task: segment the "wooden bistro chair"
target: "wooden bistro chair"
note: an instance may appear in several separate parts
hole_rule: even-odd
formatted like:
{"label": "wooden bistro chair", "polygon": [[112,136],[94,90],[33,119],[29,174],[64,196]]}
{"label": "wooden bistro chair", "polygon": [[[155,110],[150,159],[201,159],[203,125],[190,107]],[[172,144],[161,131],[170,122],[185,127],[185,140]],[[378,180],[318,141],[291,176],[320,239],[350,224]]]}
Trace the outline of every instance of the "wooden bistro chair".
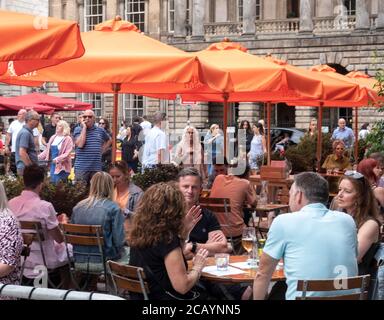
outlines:
{"label": "wooden bistro chair", "polygon": [[[229,217],[231,213],[230,199],[226,198],[205,198],[199,197],[199,203],[201,208],[205,208],[213,212],[218,220],[222,229],[225,235],[226,228],[231,228],[230,218]],[[226,236],[231,245],[234,252],[235,250],[235,245],[234,240],[232,236]],[[237,254],[236,252],[233,253]]]}
{"label": "wooden bistro chair", "polygon": [[125,265],[109,260],[107,263],[109,273],[110,272],[114,289],[114,294],[118,294],[121,292],[128,291],[128,293],[135,293],[142,294],[145,300],[149,300],[148,296],[150,292],[148,283],[146,281],[146,276],[144,272],[143,268],[129,265]]}
{"label": "wooden bistro chair", "polygon": [[[297,284],[297,290],[302,292],[301,297],[296,297],[296,300],[366,300],[368,296],[368,288],[370,281],[370,275],[364,275],[356,277],[324,280],[299,280]],[[331,292],[337,291],[338,295],[318,296],[312,296],[308,297],[307,294],[308,291],[313,292]],[[340,284],[341,288],[335,288],[335,283]],[[354,293],[347,292],[352,289]]]}
{"label": "wooden bistro chair", "polygon": [[[44,230],[40,221],[31,221],[19,220],[21,231],[22,229],[23,241],[29,242],[32,237],[32,242],[30,245],[35,241],[38,245],[43,262],[43,263],[47,270],[48,274],[48,281],[49,285],[53,288],[61,288],[63,284],[62,280],[58,285],[57,285],[52,282],[52,277],[57,277],[58,273],[58,269],[52,269],[48,268],[46,260],[45,251],[44,253],[43,243],[46,239],[45,235]],[[25,256],[22,266],[22,272],[24,272],[25,264],[27,258]],[[25,253],[28,253],[28,257],[29,256],[31,249],[29,245],[28,248],[25,248]]]}
{"label": "wooden bistro chair", "polygon": [[[99,276],[104,275],[105,280],[106,292],[109,288],[108,283],[108,275],[106,271],[106,260],[104,254],[104,241],[102,229],[102,226],[98,225],[61,224],[60,226],[63,233],[68,259],[71,279],[76,286],[78,290],[83,290],[87,288],[90,283],[92,276]],[[86,275],[86,280],[81,286],[76,279],[77,274]],[[76,261],[76,258],[85,257],[86,262],[82,262]],[[73,248],[73,255],[70,254],[69,244],[71,244]],[[91,262],[95,257],[99,262]],[[82,251],[78,251],[78,248],[87,249]]]}

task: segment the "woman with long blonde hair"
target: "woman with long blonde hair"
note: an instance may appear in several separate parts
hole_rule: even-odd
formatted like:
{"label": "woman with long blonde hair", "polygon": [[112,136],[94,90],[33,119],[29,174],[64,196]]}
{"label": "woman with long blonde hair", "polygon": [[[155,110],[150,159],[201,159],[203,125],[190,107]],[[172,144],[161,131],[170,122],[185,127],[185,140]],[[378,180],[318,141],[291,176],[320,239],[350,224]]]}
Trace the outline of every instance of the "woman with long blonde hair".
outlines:
{"label": "woman with long blonde hair", "polygon": [[[124,229],[124,217],[118,205],[113,201],[114,191],[114,186],[112,177],[107,172],[97,172],[92,178],[90,182],[90,187],[89,196],[80,202],[73,208],[73,212],[71,218],[71,223],[75,224],[90,225],[100,225],[103,227],[104,249],[106,259],[115,260],[127,260],[127,251],[124,247],[125,238]],[[75,262],[85,263],[86,256],[79,256]],[[91,257],[89,262],[101,262],[91,259],[96,257]],[[81,251],[81,247],[74,250]],[[97,247],[94,252],[98,252]],[[86,250],[89,251],[88,247]]]}
{"label": "woman with long blonde hair", "polygon": [[175,162],[183,166],[184,168],[189,167],[193,167],[199,170],[200,173],[203,178],[205,177],[203,155],[203,149],[201,145],[199,133],[195,127],[189,125],[184,128],[182,138],[176,147],[175,158]]}
{"label": "woman with long blonde hair", "polygon": [[[146,274],[150,289],[150,298],[160,300],[171,300],[176,297],[187,299],[192,293],[191,289],[198,281],[208,253],[206,249],[198,250],[193,262],[193,268],[188,273],[183,251],[183,245],[188,234],[198,219],[193,224],[188,224],[186,217],[198,215],[201,213],[199,207],[194,206],[185,214],[186,209],[184,197],[180,190],[173,184],[165,183],[159,183],[146,190],[134,216],[130,240],[131,248],[131,265],[143,267]],[[140,295],[132,298],[141,299]]]}

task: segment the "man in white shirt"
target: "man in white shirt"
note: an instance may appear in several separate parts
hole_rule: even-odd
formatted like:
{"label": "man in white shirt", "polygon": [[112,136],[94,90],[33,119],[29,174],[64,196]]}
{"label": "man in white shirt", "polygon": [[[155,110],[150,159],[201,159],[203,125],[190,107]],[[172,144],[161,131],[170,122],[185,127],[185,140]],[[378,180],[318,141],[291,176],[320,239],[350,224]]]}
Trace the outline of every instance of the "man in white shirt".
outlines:
{"label": "man in white shirt", "polygon": [[159,164],[169,163],[168,139],[166,134],[164,131],[167,125],[166,115],[165,113],[157,112],[154,116],[154,127],[151,129],[149,131],[145,137],[144,149],[141,161],[143,168],[151,168]]}

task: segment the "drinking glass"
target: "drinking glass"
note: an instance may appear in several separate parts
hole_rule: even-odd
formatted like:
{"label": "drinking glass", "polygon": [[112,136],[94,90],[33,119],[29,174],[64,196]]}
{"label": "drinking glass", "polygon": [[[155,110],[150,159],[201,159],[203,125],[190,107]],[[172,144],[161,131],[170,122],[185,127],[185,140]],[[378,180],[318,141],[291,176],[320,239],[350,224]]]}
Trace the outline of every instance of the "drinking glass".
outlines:
{"label": "drinking glass", "polygon": [[242,238],[242,244],[243,248],[247,251],[249,257],[248,258],[247,263],[251,265],[253,263],[252,259],[251,254],[252,251],[256,241],[256,237],[255,228],[251,227],[246,227],[243,229]]}

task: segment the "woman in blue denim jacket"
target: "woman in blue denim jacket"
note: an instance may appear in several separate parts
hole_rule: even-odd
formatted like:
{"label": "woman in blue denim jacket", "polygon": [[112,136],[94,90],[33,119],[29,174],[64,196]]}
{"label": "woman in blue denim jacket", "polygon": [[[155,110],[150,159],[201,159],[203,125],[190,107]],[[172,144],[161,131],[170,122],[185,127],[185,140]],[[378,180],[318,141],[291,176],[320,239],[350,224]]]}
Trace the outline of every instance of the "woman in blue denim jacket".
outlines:
{"label": "woman in blue denim jacket", "polygon": [[[126,259],[127,251],[124,247],[125,240],[124,227],[124,217],[119,207],[113,200],[113,182],[112,178],[108,173],[102,172],[97,172],[92,178],[90,184],[90,192],[88,197],[80,202],[74,207],[71,219],[71,223],[85,225],[100,225],[103,227],[104,247],[104,253],[107,260],[111,260],[120,261]],[[75,256],[76,263],[86,263],[87,257],[83,256]],[[90,251],[88,247],[75,246],[74,251],[86,252]],[[89,262],[96,263],[101,263],[99,257],[91,257]],[[98,248],[94,247],[94,253],[98,252]]]}

